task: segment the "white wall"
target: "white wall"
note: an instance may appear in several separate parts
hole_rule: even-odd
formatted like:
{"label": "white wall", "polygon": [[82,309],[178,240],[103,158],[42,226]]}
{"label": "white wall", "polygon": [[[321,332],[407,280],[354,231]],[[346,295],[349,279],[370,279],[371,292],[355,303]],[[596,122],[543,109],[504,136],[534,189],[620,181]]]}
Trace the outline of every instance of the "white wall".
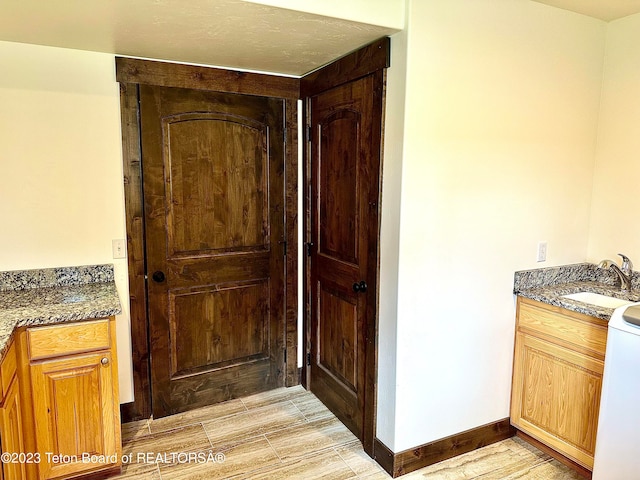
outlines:
{"label": "white wall", "polygon": [[403,150],[404,142],[404,116],[405,112],[407,32],[403,31],[391,37],[391,66],[387,71],[383,165],[382,206],[380,245],[378,356],[377,426],[376,433],[378,438],[393,444],[395,436],[396,396],[397,325],[398,307],[398,272]]}
{"label": "white wall", "polygon": [[0,42],[0,166],[0,216],[3,233],[0,237],[0,271],[107,263],[113,263],[123,311],[117,318],[117,328],[121,403],[133,400],[127,270],[126,260],[112,259],[111,240],[125,238],[125,225],[118,84],[115,80],[114,55],[12,43]]}
{"label": "white wall", "polygon": [[[524,0],[409,0],[407,74],[400,220],[395,421],[393,436],[386,428],[379,430],[379,439],[397,452],[508,416],[514,325],[513,274],[515,270],[584,261],[586,255],[606,23],[602,21]],[[542,264],[534,262],[538,240],[548,240],[548,261]],[[380,384],[381,391],[394,385]]]}
{"label": "white wall", "polygon": [[637,187],[640,177],[640,60],[637,47],[640,43],[640,13],[608,24],[605,63],[605,68],[599,126],[588,256],[589,261],[598,262],[604,258],[621,259],[615,255],[620,252],[627,254],[636,263],[636,271],[640,265],[640,224],[636,221],[640,210],[640,198],[637,194]]}

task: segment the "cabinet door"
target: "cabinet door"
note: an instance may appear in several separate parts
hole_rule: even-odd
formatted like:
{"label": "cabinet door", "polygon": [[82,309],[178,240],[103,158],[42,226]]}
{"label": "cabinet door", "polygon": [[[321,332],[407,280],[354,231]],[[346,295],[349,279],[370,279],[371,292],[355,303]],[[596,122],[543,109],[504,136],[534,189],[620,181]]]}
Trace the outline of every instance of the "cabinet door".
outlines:
{"label": "cabinet door", "polygon": [[[2,452],[11,453],[24,453],[24,449],[21,405],[17,377],[14,375],[6,394],[5,398],[0,409],[0,427],[2,447]],[[25,466],[24,462],[20,463],[15,463],[3,463],[2,468],[4,476],[0,473],[0,478],[7,480],[19,480],[26,479]]]}
{"label": "cabinet door", "polygon": [[[119,451],[115,432],[117,416],[115,410],[118,406],[114,404],[113,369],[110,352],[99,352],[94,354],[74,356],[32,364],[31,369],[37,444],[38,451],[43,455],[40,467],[40,478],[45,479],[100,469],[116,463]],[[86,459],[88,455],[93,456],[101,456],[99,462],[87,464]]]}
{"label": "cabinet door", "polygon": [[598,418],[603,369],[603,362],[546,341],[518,332],[516,336],[511,412],[511,422],[517,427],[588,468],[592,469]]}

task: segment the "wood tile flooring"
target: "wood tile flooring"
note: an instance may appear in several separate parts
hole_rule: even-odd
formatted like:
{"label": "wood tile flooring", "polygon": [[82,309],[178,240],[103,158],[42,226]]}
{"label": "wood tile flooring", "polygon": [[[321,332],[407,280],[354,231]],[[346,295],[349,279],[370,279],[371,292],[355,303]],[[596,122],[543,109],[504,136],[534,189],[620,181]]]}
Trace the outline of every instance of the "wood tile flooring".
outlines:
{"label": "wood tile flooring", "polygon": [[[391,478],[365,453],[356,437],[312,394],[300,387],[280,389],[160,419],[123,424],[123,455],[132,460],[123,467],[122,479],[184,480],[235,479],[294,479],[309,480],[322,478],[331,480],[362,479],[374,480]],[[425,479],[442,480],[475,479],[489,480],[514,479],[558,479],[577,480],[581,478],[574,472],[518,438],[512,438],[403,476],[407,480]]]}

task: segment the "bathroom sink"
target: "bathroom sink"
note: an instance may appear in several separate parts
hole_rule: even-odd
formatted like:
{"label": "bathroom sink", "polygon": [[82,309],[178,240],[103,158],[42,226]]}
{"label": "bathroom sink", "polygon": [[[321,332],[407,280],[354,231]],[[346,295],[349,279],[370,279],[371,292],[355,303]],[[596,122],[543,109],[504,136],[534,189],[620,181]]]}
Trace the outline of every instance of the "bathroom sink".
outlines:
{"label": "bathroom sink", "polygon": [[582,302],[601,307],[614,309],[624,305],[628,305],[635,302],[590,292],[580,292],[571,294],[565,295],[561,297]]}

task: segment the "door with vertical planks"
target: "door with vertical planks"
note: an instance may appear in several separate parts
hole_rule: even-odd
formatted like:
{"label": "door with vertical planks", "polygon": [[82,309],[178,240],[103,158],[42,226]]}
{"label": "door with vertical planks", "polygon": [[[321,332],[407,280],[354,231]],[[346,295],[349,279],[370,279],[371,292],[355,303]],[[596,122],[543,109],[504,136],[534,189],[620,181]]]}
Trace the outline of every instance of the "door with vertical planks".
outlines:
{"label": "door with vertical planks", "polygon": [[284,381],[284,210],[284,150],[283,101],[274,98],[140,85],[141,141],[143,172],[153,415],[158,417],[282,386]]}
{"label": "door with vertical planks", "polygon": [[[367,379],[375,383],[376,308],[379,207],[380,154],[383,72],[379,71],[363,78],[339,85],[311,97],[308,102],[311,178],[310,224],[311,236],[310,248],[311,260],[310,285],[311,296],[310,371],[309,387],[354,434],[364,441],[366,427],[371,433],[375,391],[367,388]],[[369,432],[369,442],[374,440]]]}

